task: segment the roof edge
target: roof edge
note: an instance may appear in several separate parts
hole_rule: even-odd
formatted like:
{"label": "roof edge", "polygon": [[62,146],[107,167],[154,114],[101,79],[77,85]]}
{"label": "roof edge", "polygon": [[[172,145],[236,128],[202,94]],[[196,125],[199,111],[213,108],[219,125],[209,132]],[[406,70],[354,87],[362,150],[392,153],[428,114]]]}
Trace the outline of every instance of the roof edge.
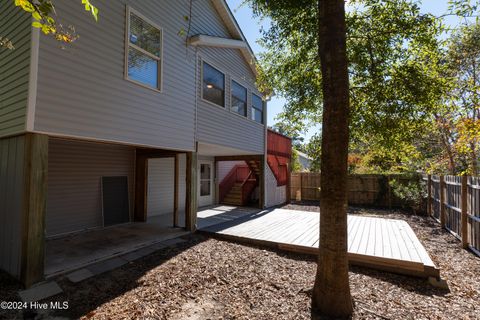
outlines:
{"label": "roof edge", "polygon": [[212,0],[213,5],[220,15],[221,18],[226,25],[228,30],[234,37],[239,38],[235,40],[241,40],[246,43],[246,47],[241,51],[245,59],[248,63],[256,77],[258,75],[257,66],[257,60],[255,55],[241,29],[238,23],[225,0]]}

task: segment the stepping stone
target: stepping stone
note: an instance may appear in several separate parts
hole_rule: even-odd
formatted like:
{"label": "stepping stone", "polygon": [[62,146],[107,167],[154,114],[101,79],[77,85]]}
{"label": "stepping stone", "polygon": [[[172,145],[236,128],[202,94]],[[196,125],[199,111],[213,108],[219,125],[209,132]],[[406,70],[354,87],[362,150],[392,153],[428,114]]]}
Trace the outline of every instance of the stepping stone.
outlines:
{"label": "stepping stone", "polygon": [[428,280],[429,284],[437,288],[448,290],[449,288],[447,281],[446,281],[442,279],[433,277],[429,277]]}
{"label": "stepping stone", "polygon": [[52,282],[47,282],[41,283],[30,288],[19,292],[19,295],[23,302],[34,302],[38,301],[54,296],[63,292],[63,291],[55,281],[50,281]]}
{"label": "stepping stone", "polygon": [[115,257],[110,259],[96,263],[86,267],[86,269],[95,275],[96,275],[115,269],[120,267],[126,264],[129,261],[119,258],[120,257]]}
{"label": "stepping stone", "polygon": [[151,247],[146,247],[148,248],[143,248],[126,254],[121,256],[121,258],[126,260],[130,262],[141,258],[148,255],[152,253],[158,249]]}
{"label": "stepping stone", "polygon": [[150,248],[154,251],[155,251],[166,248],[167,247],[169,246],[163,242],[159,242],[159,243],[154,244],[149,247]]}
{"label": "stepping stone", "polygon": [[174,239],[165,240],[167,241],[163,241],[159,244],[162,244],[166,246],[174,246],[178,244],[187,242],[187,240],[180,238],[172,238]]}
{"label": "stepping stone", "polygon": [[94,276],[94,274],[90,271],[89,270],[84,268],[71,273],[66,276],[71,282],[76,283],[80,282],[84,280]]}

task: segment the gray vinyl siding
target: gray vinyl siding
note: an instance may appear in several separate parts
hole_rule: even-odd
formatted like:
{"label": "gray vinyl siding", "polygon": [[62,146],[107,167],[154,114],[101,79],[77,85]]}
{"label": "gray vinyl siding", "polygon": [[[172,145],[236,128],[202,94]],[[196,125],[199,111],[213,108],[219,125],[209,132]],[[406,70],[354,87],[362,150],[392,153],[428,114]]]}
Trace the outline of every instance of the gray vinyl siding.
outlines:
{"label": "gray vinyl siding", "polygon": [[23,201],[24,181],[24,160],[25,136],[18,136],[10,138],[0,139],[0,268],[6,271],[17,278],[20,277],[21,267],[21,260],[22,242],[21,238],[22,232]]}
{"label": "gray vinyl siding", "polygon": [[210,0],[197,0],[193,2],[192,13],[193,19],[192,18],[191,35],[201,34],[215,36],[219,37],[230,38],[231,36],[227,28]]}
{"label": "gray vinyl siding", "polygon": [[11,40],[16,49],[12,50],[0,47],[0,137],[21,133],[25,131],[26,114],[28,95],[30,60],[31,34],[31,16],[15,6],[13,1],[9,0],[0,0],[0,37],[6,37]]}
{"label": "gray vinyl siding", "polygon": [[[197,138],[199,142],[227,146],[259,154],[264,154],[264,144],[265,126],[254,121],[250,120],[251,116],[251,92],[259,94],[255,87],[254,75],[239,50],[234,49],[222,48],[199,48],[199,54],[200,56],[198,66],[198,96],[199,96],[197,120],[198,124]],[[225,108],[211,104],[201,98],[202,84],[201,70],[203,61],[210,64],[225,73]],[[231,84],[231,80],[234,80],[248,89],[247,101],[247,117],[241,116],[231,110],[231,98],[230,94]]]}
{"label": "gray vinyl siding", "polygon": [[91,228],[103,226],[101,198],[101,176],[128,176],[129,187],[130,215],[133,211],[134,167],[135,150],[131,147],[118,145],[64,140],[51,138],[49,142],[49,166],[47,209],[46,224],[47,236],[51,236]]}
{"label": "gray vinyl siding", "polygon": [[[99,9],[99,20],[97,24],[88,13],[83,12],[76,1],[60,1],[55,5],[59,16],[65,17],[66,22],[75,26],[76,31],[80,38],[64,50],[59,49],[59,45],[49,37],[41,37],[39,53],[38,83],[37,100],[34,129],[41,132],[150,146],[168,149],[194,150],[195,92],[195,56],[194,49],[185,47],[185,38],[178,35],[179,30],[186,28],[186,21],[182,18],[188,14],[188,0],[152,0],[134,1],[118,0],[114,1],[104,0],[95,2]],[[163,92],[154,91],[124,79],[126,4],[163,28]]]}
{"label": "gray vinyl siding", "polygon": [[[200,142],[236,148],[252,153],[264,154],[264,143],[265,127],[251,120],[251,92],[258,93],[255,86],[256,77],[239,49],[204,47],[198,47],[198,53],[199,57],[197,73],[197,96],[198,100],[197,129],[197,140]],[[228,38],[232,38],[218,13],[209,0],[199,0],[194,6],[194,17],[199,17],[192,20],[192,34],[204,34]],[[225,92],[225,108],[215,106],[201,99],[202,85],[201,73],[203,60],[217,68],[226,75]],[[230,88],[232,78],[248,89],[247,113],[246,118],[230,111]]]}
{"label": "gray vinyl siding", "polygon": [[[173,222],[174,187],[174,158],[160,158],[156,159],[148,159],[148,182],[147,205],[147,217],[150,217],[162,215],[162,219],[165,223],[165,225],[171,226]],[[179,181],[178,204],[178,209],[181,214],[185,209],[186,175],[186,158],[185,154],[179,154]],[[180,225],[184,225],[184,221],[180,218],[179,221]]]}

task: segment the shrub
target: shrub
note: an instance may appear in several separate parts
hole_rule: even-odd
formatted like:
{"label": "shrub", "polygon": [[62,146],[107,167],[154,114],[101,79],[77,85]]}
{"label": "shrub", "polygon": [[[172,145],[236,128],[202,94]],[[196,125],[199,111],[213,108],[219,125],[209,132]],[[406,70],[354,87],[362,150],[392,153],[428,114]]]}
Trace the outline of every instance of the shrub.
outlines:
{"label": "shrub", "polygon": [[428,196],[425,182],[421,179],[413,175],[412,178],[405,181],[400,180],[402,179],[394,179],[390,181],[390,185],[392,189],[393,194],[400,199],[404,201],[404,206],[412,209],[414,214],[421,212],[424,204],[424,201]]}

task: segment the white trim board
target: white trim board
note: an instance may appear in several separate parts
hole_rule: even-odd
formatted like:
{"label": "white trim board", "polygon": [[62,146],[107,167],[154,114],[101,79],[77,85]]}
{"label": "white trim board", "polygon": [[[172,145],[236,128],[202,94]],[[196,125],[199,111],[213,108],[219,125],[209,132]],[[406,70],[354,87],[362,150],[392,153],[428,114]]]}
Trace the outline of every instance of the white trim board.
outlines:
{"label": "white trim board", "polygon": [[37,93],[38,69],[39,46],[40,36],[40,30],[37,28],[31,27],[31,37],[30,60],[29,80],[28,91],[26,118],[25,125],[26,131],[34,131],[34,122],[36,105]]}
{"label": "white trim board", "polygon": [[246,42],[241,40],[231,39],[220,37],[205,35],[199,34],[189,37],[188,42],[190,45],[195,46],[219,47],[224,48],[245,49],[249,48]]}

